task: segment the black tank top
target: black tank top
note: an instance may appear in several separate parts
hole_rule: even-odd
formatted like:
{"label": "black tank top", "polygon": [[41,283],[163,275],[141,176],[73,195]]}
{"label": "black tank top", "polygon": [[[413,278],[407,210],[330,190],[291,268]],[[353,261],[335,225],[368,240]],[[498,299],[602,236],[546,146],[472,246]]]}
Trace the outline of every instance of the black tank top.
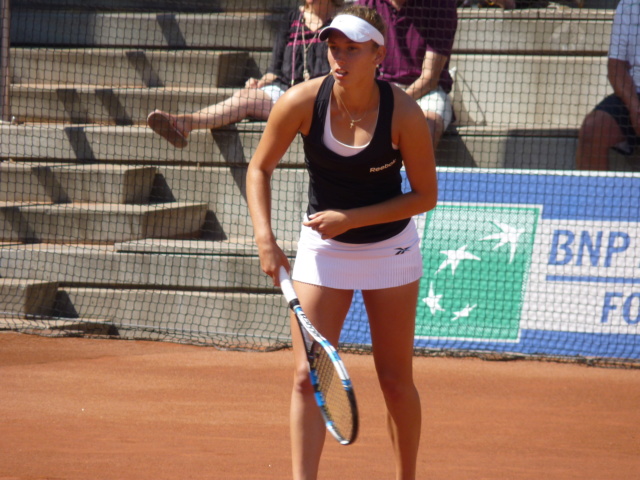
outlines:
{"label": "black tank top", "polygon": [[[310,175],[307,215],[329,209],[349,209],[373,205],[401,195],[402,180],[401,175],[402,159],[400,151],[392,148],[391,126],[394,106],[393,90],[387,82],[376,80],[380,93],[380,103],[377,122],[373,136],[368,146],[353,156],[344,157],[327,148],[323,142],[323,136],[327,111],[330,101],[334,78],[330,75],[323,81],[316,98],[311,126],[308,136],[302,136],[304,145],[305,161]],[[349,230],[335,237],[334,240],[353,244],[371,243],[387,239],[401,232],[409,222],[410,218],[397,221],[361,227]]]}

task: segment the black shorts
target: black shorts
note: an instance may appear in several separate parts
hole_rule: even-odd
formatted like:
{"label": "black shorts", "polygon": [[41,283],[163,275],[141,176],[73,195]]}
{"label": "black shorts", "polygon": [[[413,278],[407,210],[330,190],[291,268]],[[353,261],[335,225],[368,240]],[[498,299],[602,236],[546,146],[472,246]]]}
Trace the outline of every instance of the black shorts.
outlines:
{"label": "black shorts", "polygon": [[620,144],[613,147],[621,153],[628,155],[632,153],[635,146],[640,144],[640,138],[636,133],[631,123],[629,111],[621,99],[617,96],[613,94],[608,96],[593,109],[597,111],[602,111],[608,114],[614,118],[626,140],[626,145]]}

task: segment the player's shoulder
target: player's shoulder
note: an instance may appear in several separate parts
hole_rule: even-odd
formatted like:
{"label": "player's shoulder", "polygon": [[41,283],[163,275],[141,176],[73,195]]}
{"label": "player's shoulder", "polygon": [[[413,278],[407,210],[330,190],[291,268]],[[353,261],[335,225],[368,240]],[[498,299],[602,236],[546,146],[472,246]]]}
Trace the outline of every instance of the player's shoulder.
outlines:
{"label": "player's shoulder", "polygon": [[293,86],[289,88],[276,104],[282,103],[283,106],[295,108],[302,107],[307,104],[314,102],[323,80],[327,77],[318,77]]}
{"label": "player's shoulder", "polygon": [[272,112],[286,112],[287,115],[295,115],[296,112],[308,112],[310,107],[313,112],[312,107],[318,94],[318,91],[325,77],[319,77],[300,83],[289,88],[278,100],[274,106]]}
{"label": "player's shoulder", "polygon": [[400,87],[390,82],[394,98],[394,112],[401,113],[404,115],[421,115],[422,112],[416,101],[411,97]]}
{"label": "player's shoulder", "polygon": [[316,97],[321,84],[325,77],[313,79],[289,88],[278,100],[275,104],[269,116],[269,123],[273,125],[285,124],[290,125],[295,125],[298,130],[302,132],[307,132],[313,115],[313,111]]}

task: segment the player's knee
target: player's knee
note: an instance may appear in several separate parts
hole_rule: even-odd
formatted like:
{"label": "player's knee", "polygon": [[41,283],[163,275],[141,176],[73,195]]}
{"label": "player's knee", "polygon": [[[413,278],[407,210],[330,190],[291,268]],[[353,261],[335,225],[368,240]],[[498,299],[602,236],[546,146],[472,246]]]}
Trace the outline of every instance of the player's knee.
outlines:
{"label": "player's knee", "polygon": [[314,393],[312,385],[310,380],[309,375],[308,367],[305,365],[297,369],[294,372],[293,388],[296,393],[303,395],[313,395]]}
{"label": "player's knee", "polygon": [[386,402],[393,404],[403,404],[409,396],[415,391],[415,387],[410,377],[409,378],[392,374],[383,374],[379,376],[379,383]]}

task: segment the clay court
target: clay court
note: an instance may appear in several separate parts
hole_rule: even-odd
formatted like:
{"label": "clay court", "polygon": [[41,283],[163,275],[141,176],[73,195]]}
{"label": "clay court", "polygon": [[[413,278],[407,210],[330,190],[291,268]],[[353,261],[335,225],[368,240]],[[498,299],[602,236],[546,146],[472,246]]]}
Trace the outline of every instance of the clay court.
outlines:
{"label": "clay court", "polygon": [[[154,342],[69,338],[49,338],[5,332],[0,335],[0,479],[102,479],[106,480],[153,479],[239,479],[264,480],[290,478],[288,426],[291,351],[256,353],[219,351],[213,348]],[[419,463],[420,479],[632,479],[640,476],[640,370],[596,368],[575,364],[529,361],[490,361],[473,358],[415,358],[416,379],[423,401],[423,438]],[[344,448],[329,438],[321,470],[321,479],[393,479],[393,465],[385,429],[381,394],[376,387],[371,356],[347,355],[343,356],[353,378],[361,414],[361,434],[355,444]]]}

